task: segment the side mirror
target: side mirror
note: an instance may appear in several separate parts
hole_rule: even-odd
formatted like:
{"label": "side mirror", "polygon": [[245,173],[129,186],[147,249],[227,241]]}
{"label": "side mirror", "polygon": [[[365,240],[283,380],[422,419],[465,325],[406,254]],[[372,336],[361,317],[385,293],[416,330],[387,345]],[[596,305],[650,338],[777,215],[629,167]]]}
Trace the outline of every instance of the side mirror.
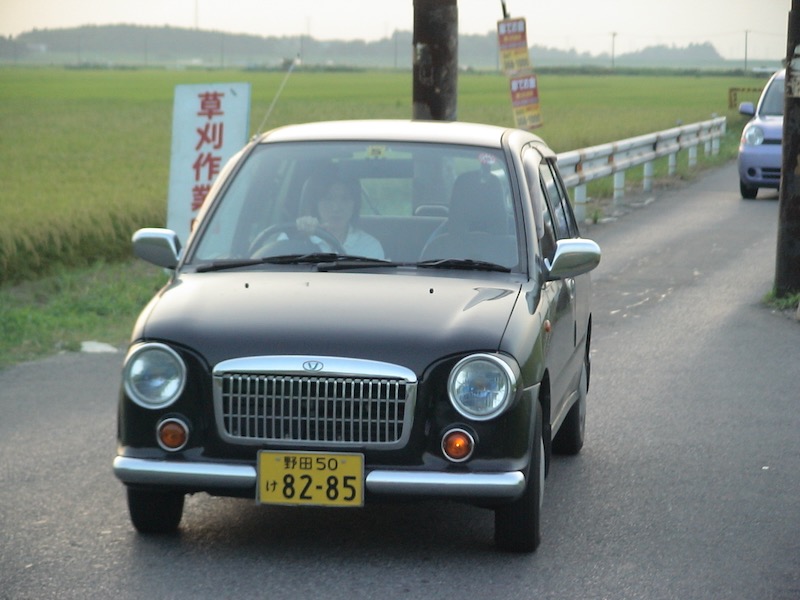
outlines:
{"label": "side mirror", "polygon": [[601,256],[601,249],[594,241],[585,239],[566,239],[557,241],[555,253],[552,262],[545,258],[545,265],[547,270],[546,279],[550,281],[563,279],[577,276],[590,271],[599,264]]}
{"label": "side mirror", "polygon": [[739,113],[743,115],[750,116],[755,116],[755,111],[754,104],[751,102],[742,102],[739,106]]}
{"label": "side mirror", "polygon": [[177,234],[173,230],[157,228],[144,228],[135,232],[132,238],[134,255],[154,265],[169,269],[175,269],[178,263],[181,247]]}

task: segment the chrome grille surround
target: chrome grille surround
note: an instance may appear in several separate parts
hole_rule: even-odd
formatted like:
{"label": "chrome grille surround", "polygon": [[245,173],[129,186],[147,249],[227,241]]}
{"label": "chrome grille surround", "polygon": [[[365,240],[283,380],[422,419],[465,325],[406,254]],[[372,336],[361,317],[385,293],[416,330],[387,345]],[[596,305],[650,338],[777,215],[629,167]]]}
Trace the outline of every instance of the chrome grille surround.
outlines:
{"label": "chrome grille surround", "polygon": [[215,366],[213,373],[213,394],[215,418],[219,435],[225,441],[238,444],[302,447],[328,446],[390,449],[405,446],[410,435],[416,397],[417,378],[413,371],[397,365],[360,359],[311,356],[262,356],[226,360]]}

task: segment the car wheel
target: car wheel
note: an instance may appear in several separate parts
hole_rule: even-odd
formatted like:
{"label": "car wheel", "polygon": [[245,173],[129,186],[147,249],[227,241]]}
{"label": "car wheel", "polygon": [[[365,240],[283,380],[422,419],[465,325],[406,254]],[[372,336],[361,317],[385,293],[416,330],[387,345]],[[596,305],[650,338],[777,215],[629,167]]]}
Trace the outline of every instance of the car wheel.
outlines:
{"label": "car wheel", "polygon": [[755,199],[757,195],[759,188],[754,186],[750,186],[746,184],[740,180],[740,190],[741,196],[745,199]]}
{"label": "car wheel", "polygon": [[589,371],[587,361],[585,359],[580,379],[578,390],[578,397],[568,413],[561,427],[553,441],[553,451],[558,454],[569,455],[574,455],[579,453],[584,444]]}
{"label": "car wheel", "polygon": [[545,466],[544,446],[542,436],[542,413],[540,405],[537,400],[536,409],[532,458],[525,489],[521,497],[509,504],[500,506],[495,509],[495,543],[499,549],[514,552],[534,552],[540,543],[540,516],[543,499]]}
{"label": "car wheel", "polygon": [[171,533],[176,531],[181,520],[184,504],[184,494],[172,492],[156,492],[127,488],[127,494],[128,506],[131,520],[136,530],[142,533]]}

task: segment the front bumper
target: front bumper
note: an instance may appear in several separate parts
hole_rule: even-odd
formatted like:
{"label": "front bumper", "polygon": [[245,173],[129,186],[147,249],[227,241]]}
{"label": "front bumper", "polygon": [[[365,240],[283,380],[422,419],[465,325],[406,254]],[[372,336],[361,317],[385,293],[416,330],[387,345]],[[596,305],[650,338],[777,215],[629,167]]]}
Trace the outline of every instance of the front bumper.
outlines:
{"label": "front bumper", "polygon": [[[513,500],[523,493],[525,486],[525,475],[519,471],[477,473],[378,469],[369,471],[366,477],[366,488],[368,492],[389,496],[430,496],[455,499],[462,498],[500,500]],[[114,475],[125,484],[149,486],[169,486],[206,491],[256,488],[256,470],[254,466],[210,463],[167,461],[117,456],[113,463]]]}
{"label": "front bumper", "polygon": [[745,184],[753,187],[778,188],[780,183],[782,157],[780,144],[768,143],[758,146],[740,147],[737,163],[740,180]]}

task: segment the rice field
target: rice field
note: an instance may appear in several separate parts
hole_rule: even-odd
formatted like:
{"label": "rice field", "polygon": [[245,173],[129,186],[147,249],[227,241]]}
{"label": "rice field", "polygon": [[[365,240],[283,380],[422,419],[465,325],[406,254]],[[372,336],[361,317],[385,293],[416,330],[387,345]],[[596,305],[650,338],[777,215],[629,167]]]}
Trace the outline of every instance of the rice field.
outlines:
{"label": "rice field", "polygon": [[[0,67],[0,268],[0,285],[38,278],[56,267],[87,267],[99,261],[112,262],[130,257],[130,233],[143,226],[161,226],[165,223],[173,94],[175,85],[211,82],[251,82],[251,128],[259,127],[286,74],[277,72],[132,70],[82,70]],[[729,116],[728,157],[745,120],[727,107],[728,87],[752,87],[755,81],[747,77],[650,75],[542,75],[538,78],[543,125],[537,132],[558,152],[584,147],[708,119],[714,114]],[[290,76],[265,128],[296,122],[352,118],[407,118],[411,117],[411,72],[295,72]],[[502,74],[461,73],[458,88],[458,120],[513,125],[507,82]]]}

